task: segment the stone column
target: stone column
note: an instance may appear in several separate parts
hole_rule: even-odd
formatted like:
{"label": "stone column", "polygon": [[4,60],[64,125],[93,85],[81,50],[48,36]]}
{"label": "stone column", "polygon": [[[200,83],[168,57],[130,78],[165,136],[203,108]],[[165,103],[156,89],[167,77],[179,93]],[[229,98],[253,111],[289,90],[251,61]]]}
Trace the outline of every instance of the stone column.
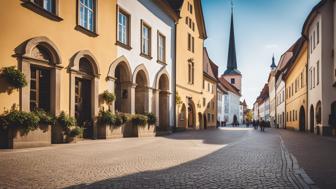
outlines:
{"label": "stone column", "polygon": [[130,96],[131,111],[130,112],[131,114],[135,114],[135,89],[137,85],[135,84],[131,84],[129,88],[130,92],[129,94]]}
{"label": "stone column", "polygon": [[160,121],[159,123],[160,118],[159,113],[159,104],[160,106],[159,99],[159,92],[161,92],[157,89],[153,89],[153,103],[154,103],[152,107],[153,107],[153,110],[152,111],[156,116],[157,117],[156,126],[160,126],[159,125]]}
{"label": "stone column", "polygon": [[92,81],[93,87],[91,100],[92,104],[92,111],[93,129],[93,139],[97,139],[97,121],[96,119],[98,115],[99,111],[99,78],[95,77]]}
{"label": "stone column", "polygon": [[[108,77],[107,79],[107,83],[108,91],[113,93],[115,96],[116,98],[115,85],[116,78],[112,77]],[[115,99],[110,106],[111,107],[109,107],[112,113],[115,113],[115,103],[116,99]]]}
{"label": "stone column", "polygon": [[20,104],[21,104],[20,108],[22,111],[26,111],[29,112],[30,110],[30,82],[31,78],[30,63],[26,60],[22,60],[21,69],[22,73],[24,74],[27,81],[27,85],[20,90],[21,94],[20,95]]}

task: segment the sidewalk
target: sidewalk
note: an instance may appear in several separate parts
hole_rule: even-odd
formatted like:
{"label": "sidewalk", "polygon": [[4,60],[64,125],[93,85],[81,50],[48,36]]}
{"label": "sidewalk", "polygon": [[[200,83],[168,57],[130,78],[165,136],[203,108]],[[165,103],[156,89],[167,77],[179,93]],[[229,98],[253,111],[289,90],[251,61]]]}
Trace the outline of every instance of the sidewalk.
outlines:
{"label": "sidewalk", "polygon": [[336,184],[336,138],[319,136],[312,134],[286,130],[280,129],[272,129],[271,132],[275,132],[279,133],[283,140],[286,146],[290,153],[294,155],[298,161],[300,165],[306,172],[315,182],[320,188],[335,188]]}

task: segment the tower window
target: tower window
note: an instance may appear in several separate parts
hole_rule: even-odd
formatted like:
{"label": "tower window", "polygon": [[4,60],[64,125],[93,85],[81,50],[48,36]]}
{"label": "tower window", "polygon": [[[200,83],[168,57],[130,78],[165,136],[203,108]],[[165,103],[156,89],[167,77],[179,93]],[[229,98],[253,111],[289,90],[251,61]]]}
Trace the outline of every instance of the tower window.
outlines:
{"label": "tower window", "polygon": [[235,79],[233,78],[231,78],[231,84],[235,84]]}

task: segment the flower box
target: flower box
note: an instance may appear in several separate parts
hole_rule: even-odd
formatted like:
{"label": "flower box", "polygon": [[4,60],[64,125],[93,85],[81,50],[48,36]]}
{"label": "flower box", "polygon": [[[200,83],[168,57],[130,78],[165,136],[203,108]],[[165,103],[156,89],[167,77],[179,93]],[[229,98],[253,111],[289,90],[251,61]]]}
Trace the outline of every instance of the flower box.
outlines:
{"label": "flower box", "polygon": [[35,130],[27,132],[25,132],[18,128],[9,128],[6,133],[7,135],[7,140],[5,145],[3,146],[6,148],[13,149],[26,148],[39,147],[50,146],[51,144],[51,126],[49,125],[39,125]]}

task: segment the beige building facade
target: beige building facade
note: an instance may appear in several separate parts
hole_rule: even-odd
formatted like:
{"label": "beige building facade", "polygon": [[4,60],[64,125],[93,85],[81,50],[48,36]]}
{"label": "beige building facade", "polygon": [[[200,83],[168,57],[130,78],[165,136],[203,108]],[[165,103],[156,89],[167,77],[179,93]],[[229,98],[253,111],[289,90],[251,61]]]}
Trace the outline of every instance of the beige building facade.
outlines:
{"label": "beige building facade", "polygon": [[177,105],[176,127],[181,128],[199,129],[205,127],[202,126],[203,114],[205,108],[202,104],[203,96],[202,90],[203,76],[203,51],[204,41],[207,37],[203,15],[201,1],[199,0],[185,0],[178,3],[172,3],[172,5],[179,14],[180,18],[177,25],[176,34],[176,40],[180,44],[176,46],[176,91],[181,99],[183,104]]}

